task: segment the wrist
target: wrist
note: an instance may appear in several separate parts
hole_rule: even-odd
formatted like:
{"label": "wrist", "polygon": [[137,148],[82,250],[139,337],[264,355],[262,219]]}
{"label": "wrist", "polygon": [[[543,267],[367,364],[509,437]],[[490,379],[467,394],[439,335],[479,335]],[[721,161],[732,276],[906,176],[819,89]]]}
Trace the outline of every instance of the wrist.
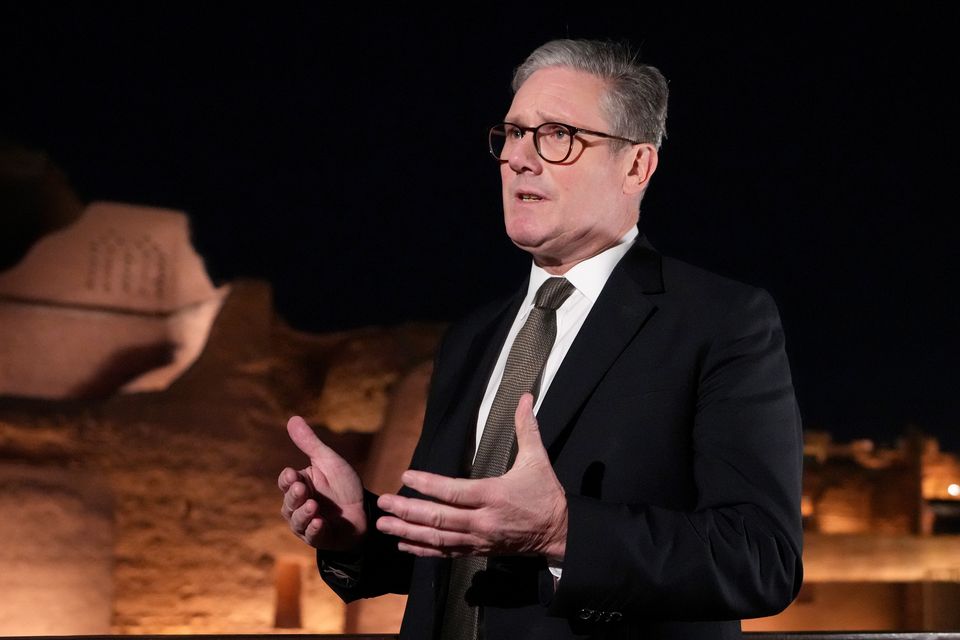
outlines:
{"label": "wrist", "polygon": [[557,508],[555,511],[555,516],[552,520],[553,524],[549,529],[550,533],[546,542],[544,550],[544,555],[549,562],[558,563],[563,563],[565,556],[568,525],[568,508],[565,494],[561,494]]}

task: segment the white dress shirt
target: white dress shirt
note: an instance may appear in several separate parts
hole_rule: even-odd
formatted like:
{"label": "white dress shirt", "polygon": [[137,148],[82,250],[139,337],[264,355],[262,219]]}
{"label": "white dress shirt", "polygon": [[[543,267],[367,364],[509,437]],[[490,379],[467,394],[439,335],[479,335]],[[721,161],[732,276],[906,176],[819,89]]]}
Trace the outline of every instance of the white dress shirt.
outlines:
{"label": "white dress shirt", "polygon": [[[616,245],[595,256],[580,262],[563,275],[576,289],[556,311],[556,338],[541,375],[540,389],[535,402],[534,413],[537,412],[558,369],[614,268],[632,245],[638,234],[637,227],[631,227]],[[479,410],[476,432],[476,448],[478,448],[495,395],[503,376],[506,360],[517,334],[525,322],[534,305],[534,300],[539,287],[548,279],[554,276],[532,263],[527,293],[508,334],[490,378]]]}

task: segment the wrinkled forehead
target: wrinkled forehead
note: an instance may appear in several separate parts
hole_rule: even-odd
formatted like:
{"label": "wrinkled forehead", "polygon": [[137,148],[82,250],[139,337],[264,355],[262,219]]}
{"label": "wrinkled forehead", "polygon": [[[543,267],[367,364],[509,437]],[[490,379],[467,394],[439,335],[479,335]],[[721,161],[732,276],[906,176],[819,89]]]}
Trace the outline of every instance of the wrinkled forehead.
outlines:
{"label": "wrinkled forehead", "polygon": [[505,120],[526,126],[533,126],[548,121],[557,121],[588,128],[609,125],[603,109],[603,102],[606,91],[606,83],[600,78],[591,74],[566,67],[548,67],[535,72],[519,87],[507,112]]}

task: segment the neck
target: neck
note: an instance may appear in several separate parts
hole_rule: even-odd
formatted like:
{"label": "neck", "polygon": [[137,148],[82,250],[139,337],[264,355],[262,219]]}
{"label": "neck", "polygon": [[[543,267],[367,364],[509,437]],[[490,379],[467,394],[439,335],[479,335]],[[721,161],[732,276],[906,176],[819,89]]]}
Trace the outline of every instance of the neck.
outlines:
{"label": "neck", "polygon": [[562,276],[578,264],[594,257],[620,244],[630,229],[636,225],[636,220],[634,224],[627,226],[613,239],[592,248],[586,248],[582,253],[566,256],[560,256],[531,252],[536,265],[553,276]]}

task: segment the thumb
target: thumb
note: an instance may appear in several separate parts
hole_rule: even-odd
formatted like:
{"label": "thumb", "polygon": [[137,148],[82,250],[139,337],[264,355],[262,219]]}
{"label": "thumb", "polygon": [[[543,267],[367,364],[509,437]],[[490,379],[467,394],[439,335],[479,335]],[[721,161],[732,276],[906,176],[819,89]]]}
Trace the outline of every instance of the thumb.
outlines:
{"label": "thumb", "polygon": [[538,423],[533,411],[534,400],[531,393],[524,393],[520,399],[515,414],[515,423],[518,453],[525,451],[529,452],[538,449],[543,449]]}
{"label": "thumb", "polygon": [[314,432],[301,416],[292,416],[287,423],[287,430],[290,437],[294,444],[313,461],[327,457],[334,452],[318,438]]}

